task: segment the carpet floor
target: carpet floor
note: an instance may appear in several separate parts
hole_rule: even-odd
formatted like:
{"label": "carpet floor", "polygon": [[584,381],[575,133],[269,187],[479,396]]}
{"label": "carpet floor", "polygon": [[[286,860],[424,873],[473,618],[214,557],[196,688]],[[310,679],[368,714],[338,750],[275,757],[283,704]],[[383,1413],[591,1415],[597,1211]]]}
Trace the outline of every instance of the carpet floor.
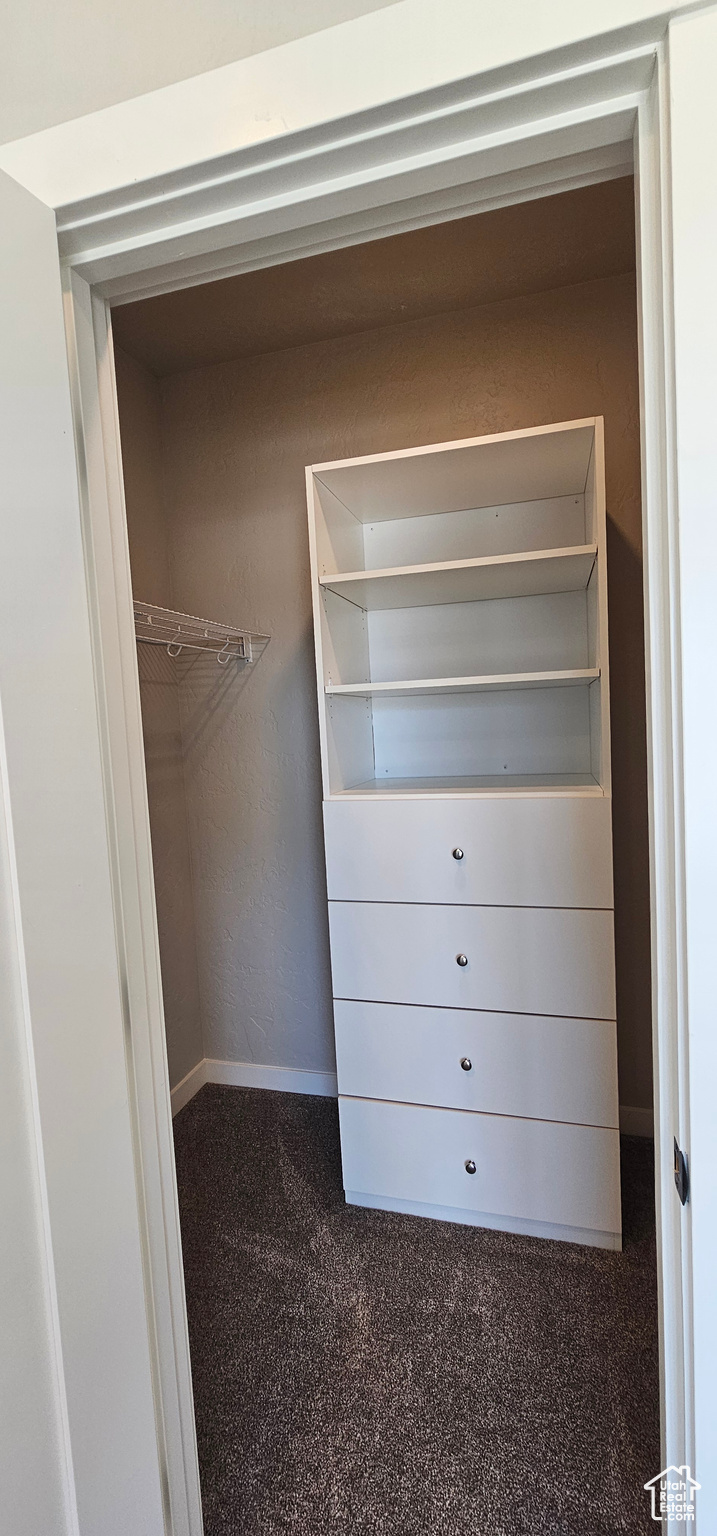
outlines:
{"label": "carpet floor", "polygon": [[176,1116],[175,1139],[206,1536],[639,1536],[654,1529],[642,1484],[659,1469],[658,1374],[652,1143],[623,1138],[624,1250],[621,1254],[348,1207],[342,1196],[336,1104],[333,1100],[208,1085]]}

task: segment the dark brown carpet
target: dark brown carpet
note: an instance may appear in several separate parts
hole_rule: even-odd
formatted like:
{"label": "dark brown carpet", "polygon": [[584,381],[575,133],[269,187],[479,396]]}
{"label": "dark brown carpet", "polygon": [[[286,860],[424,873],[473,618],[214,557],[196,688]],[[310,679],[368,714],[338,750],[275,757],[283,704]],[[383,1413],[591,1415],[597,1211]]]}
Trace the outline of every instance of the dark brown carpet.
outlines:
{"label": "dark brown carpet", "polygon": [[619,1254],[346,1207],[342,1199],[336,1105],[328,1099],[208,1086],[176,1117],[175,1135],[206,1536],[564,1536],[610,1536],[654,1531],[642,1484],[659,1469],[657,1329],[651,1142],[623,1140],[625,1250]]}

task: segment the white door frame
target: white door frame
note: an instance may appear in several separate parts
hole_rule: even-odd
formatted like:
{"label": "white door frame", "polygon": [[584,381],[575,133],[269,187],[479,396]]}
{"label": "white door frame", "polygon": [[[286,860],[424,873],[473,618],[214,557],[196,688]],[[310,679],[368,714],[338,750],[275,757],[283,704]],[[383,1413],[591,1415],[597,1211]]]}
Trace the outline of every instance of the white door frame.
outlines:
{"label": "white door frame", "polygon": [[[118,989],[127,1045],[129,1120],[137,1171],[137,1228],[143,1263],[160,1482],[165,1490],[165,1529],[176,1536],[199,1536],[201,1522],[145,780],[111,337],[110,300],[118,302],[624,173],[636,165],[642,410],[656,1131],[662,1425],[664,1462],[695,1464],[695,1444],[706,1460],[706,1429],[695,1425],[690,1207],[680,1208],[672,1181],[672,1137],[689,1146],[685,876],[676,432],[673,350],[669,81],[670,45],[664,19],[639,8],[639,24],[507,66],[435,86],[398,103],[372,105],[341,120],[308,123],[280,137],[273,121],[263,142],[196,162],[184,143],[182,166],[117,188],[112,173],[92,171],[90,195],[55,201],[63,281],[118,965]],[[0,164],[32,191],[42,187],[47,158],[41,135],[0,153]],[[217,85],[212,74],[190,83],[210,101]],[[56,132],[62,154],[78,125]],[[313,40],[319,56],[329,33],[300,45],[301,61]]]}

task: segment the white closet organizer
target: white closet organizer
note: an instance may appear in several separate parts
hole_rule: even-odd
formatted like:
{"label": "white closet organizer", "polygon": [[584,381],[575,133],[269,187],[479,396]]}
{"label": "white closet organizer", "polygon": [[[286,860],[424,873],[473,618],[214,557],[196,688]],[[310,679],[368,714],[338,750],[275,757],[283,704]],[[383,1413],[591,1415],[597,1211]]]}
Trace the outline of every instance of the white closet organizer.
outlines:
{"label": "white closet organizer", "polygon": [[314,466],[307,475],[342,1154],[346,1199],[353,1203],[615,1248],[621,1244],[614,963],[603,419],[591,419]]}

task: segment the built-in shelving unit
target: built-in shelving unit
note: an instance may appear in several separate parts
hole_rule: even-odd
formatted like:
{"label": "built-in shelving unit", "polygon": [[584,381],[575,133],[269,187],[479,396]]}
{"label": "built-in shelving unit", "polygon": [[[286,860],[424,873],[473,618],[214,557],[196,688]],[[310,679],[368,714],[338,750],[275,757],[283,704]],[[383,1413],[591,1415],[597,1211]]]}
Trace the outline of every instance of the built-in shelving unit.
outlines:
{"label": "built-in shelving unit", "polygon": [[595,448],[596,425],[592,420],[312,467],[308,474],[322,734],[324,789],[330,797],[366,792],[362,786],[384,784],[384,793],[411,793],[410,784],[475,783],[477,793],[561,784],[591,795],[609,787],[609,722],[607,702],[606,606],[603,486]]}
{"label": "built-in shelving unit", "polygon": [[307,472],[342,1165],[347,1201],[360,1205],[610,1247],[621,1242],[614,971],[604,487],[602,421],[595,419],[315,466]]}

